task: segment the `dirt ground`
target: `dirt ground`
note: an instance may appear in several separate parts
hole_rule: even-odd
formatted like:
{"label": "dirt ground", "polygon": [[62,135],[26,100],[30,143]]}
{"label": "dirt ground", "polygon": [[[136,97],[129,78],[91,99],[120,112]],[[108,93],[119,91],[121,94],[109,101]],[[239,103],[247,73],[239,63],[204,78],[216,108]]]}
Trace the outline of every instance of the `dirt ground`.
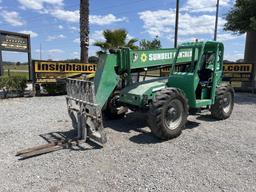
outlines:
{"label": "dirt ground", "polygon": [[193,191],[197,192],[214,191],[251,192],[256,190],[256,95],[244,93],[237,93],[235,107],[231,118],[223,121],[216,121],[210,117],[208,112],[195,116],[189,116],[189,121],[180,137],[164,142],[157,139],[151,134],[146,124],[146,115],[138,113],[129,113],[123,120],[107,121],[105,125],[108,138],[108,143],[102,148],[91,143],[70,149],[62,150],[25,160],[20,161],[15,155],[18,150],[46,143],[45,139],[55,136],[66,136],[71,134],[71,121],[68,116],[64,96],[52,97],[41,97],[0,100],[0,191],[6,192],[35,191],[63,192],[72,191],[155,191]]}

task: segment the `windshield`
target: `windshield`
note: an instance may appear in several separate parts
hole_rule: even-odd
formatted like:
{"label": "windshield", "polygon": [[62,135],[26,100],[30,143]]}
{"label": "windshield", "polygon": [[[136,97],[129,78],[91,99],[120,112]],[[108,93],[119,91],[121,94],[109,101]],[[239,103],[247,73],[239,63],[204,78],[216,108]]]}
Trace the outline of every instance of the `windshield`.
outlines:
{"label": "windshield", "polygon": [[179,48],[177,52],[178,56],[177,55],[175,62],[176,60],[175,65],[172,70],[174,71],[172,72],[194,72],[196,63],[199,57],[199,48],[191,47],[192,48],[186,47],[184,48]]}

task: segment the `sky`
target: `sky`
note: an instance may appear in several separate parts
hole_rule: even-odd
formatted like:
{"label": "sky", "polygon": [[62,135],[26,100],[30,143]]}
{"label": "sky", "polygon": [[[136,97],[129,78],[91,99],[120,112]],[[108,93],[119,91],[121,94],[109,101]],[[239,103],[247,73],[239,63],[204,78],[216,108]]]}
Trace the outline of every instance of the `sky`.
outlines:
{"label": "sky", "polygon": [[[0,30],[12,31],[16,32],[27,33],[31,35],[32,55],[33,59],[40,59],[40,44],[42,52],[42,59],[47,60],[47,59],[58,60],[76,58],[80,58],[79,29],[79,6],[80,0],[0,0]],[[159,35],[163,48],[173,48],[174,31],[175,23],[175,14],[176,0],[90,0],[90,42],[89,55],[93,56],[98,49],[97,47],[93,46],[94,41],[103,41],[102,31],[106,29],[113,29],[124,28],[129,32],[128,38],[146,39],[150,40]],[[180,19],[178,43],[198,39],[204,41],[213,39],[216,8],[216,0],[180,0]],[[218,41],[224,42],[225,48],[225,59],[234,61],[243,58],[244,50],[245,35],[237,35],[222,30],[225,23],[225,15],[233,6],[235,0],[220,0],[220,7],[218,31]],[[24,54],[8,52],[3,52],[3,58],[5,61],[24,62],[27,56]]]}

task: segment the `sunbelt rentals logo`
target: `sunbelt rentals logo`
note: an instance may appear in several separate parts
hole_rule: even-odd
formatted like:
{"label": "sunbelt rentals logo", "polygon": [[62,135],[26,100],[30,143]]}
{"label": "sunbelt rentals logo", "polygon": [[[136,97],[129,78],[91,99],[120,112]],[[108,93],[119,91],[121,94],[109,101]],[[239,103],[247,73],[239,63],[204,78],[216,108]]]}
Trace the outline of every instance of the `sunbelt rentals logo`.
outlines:
{"label": "sunbelt rentals logo", "polygon": [[142,62],[146,62],[148,58],[147,54],[146,53],[142,53],[141,56],[141,60]]}

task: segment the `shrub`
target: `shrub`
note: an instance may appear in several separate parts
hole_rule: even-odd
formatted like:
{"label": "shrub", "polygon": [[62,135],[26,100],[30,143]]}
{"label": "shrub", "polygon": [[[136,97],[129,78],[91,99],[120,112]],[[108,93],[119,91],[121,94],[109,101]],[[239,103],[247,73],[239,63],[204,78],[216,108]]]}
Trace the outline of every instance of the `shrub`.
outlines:
{"label": "shrub", "polygon": [[18,76],[8,76],[4,77],[0,77],[0,89],[2,89],[4,93],[4,98],[6,98],[9,93],[16,93],[21,96],[25,95],[24,94],[24,91],[27,86],[26,84],[27,82],[26,78]]}

